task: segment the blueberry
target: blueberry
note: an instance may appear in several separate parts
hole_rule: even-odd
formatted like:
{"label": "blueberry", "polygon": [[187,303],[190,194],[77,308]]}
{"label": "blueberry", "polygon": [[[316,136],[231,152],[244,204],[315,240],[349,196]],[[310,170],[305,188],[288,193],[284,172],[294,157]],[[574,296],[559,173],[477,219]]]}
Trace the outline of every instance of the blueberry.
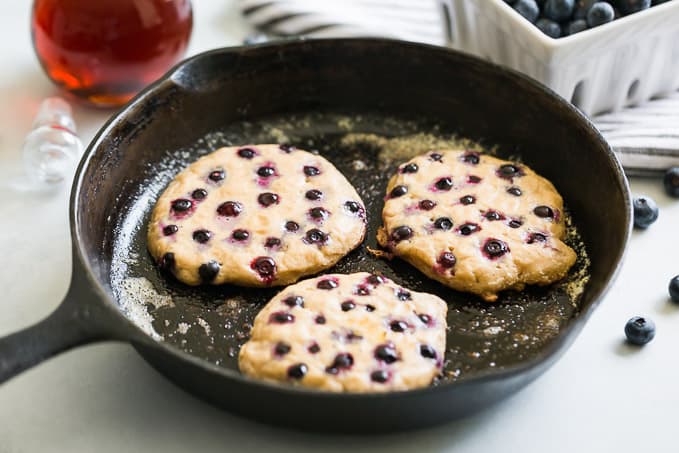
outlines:
{"label": "blueberry", "polygon": [[329,290],[336,289],[339,285],[339,281],[338,283],[337,279],[331,278],[327,278],[319,281],[318,280],[317,287],[318,289]]}
{"label": "blueberry", "polygon": [[452,178],[448,177],[444,177],[436,181],[435,185],[436,189],[443,191],[448,191],[453,187],[453,183]]}
{"label": "blueberry", "polygon": [[423,210],[428,211],[432,209],[436,206],[435,202],[431,200],[426,199],[419,202],[419,208]]}
{"label": "blueberry", "polygon": [[442,155],[439,153],[432,153],[429,155],[429,159],[433,161],[440,162],[442,161]]}
{"label": "blueberry", "polygon": [[490,259],[495,259],[500,257],[509,252],[509,249],[506,243],[500,240],[496,239],[488,239],[485,243],[483,247],[483,251],[486,256]]}
{"label": "blueberry", "polygon": [[308,366],[302,363],[291,365],[288,369],[288,375],[290,378],[297,379],[301,379],[307,374],[308,370]]}
{"label": "blueberry", "polygon": [[468,236],[480,230],[481,229],[477,224],[471,223],[465,223],[458,228],[458,232],[462,235],[464,236]]}
{"label": "blueberry", "polygon": [[257,170],[257,174],[261,177],[265,178],[270,177],[275,175],[275,168],[268,166],[262,166]]}
{"label": "blueberry", "polygon": [[235,229],[232,234],[232,238],[237,241],[244,241],[248,239],[249,237],[249,233],[247,230],[241,229]]}
{"label": "blueberry", "polygon": [[456,259],[455,255],[451,252],[442,252],[439,256],[437,260],[437,262],[441,267],[446,268],[452,268],[456,263]]}
{"label": "blueberry", "polygon": [[291,221],[287,221],[285,224],[285,229],[290,232],[295,232],[299,230],[299,225],[297,222]]}
{"label": "blueberry", "polygon": [[370,289],[367,287],[363,285],[359,285],[354,292],[354,294],[362,296],[365,296],[370,295]]}
{"label": "blueberry", "polygon": [[223,180],[225,177],[225,172],[222,170],[214,170],[216,171],[212,171],[209,175],[208,178],[214,182],[218,182]]}
{"label": "blueberry", "polygon": [[518,13],[532,23],[534,23],[538,17],[540,12],[539,6],[535,0],[518,0],[514,3],[513,7]]}
{"label": "blueberry", "polygon": [[399,242],[410,238],[413,234],[413,230],[408,226],[399,226],[392,231],[391,237],[395,242]]}
{"label": "blueberry", "polygon": [[470,195],[466,195],[462,197],[459,200],[462,205],[467,205],[474,204],[476,200],[474,196]]}
{"label": "blueberry", "polygon": [[576,0],[574,9],[573,16],[574,21],[585,19],[588,11],[589,11],[593,4],[599,0]]}
{"label": "blueberry", "polygon": [[376,370],[376,371],[371,372],[370,377],[373,382],[381,383],[385,383],[389,380],[390,376],[390,375],[389,371],[385,370]]}
{"label": "blueberry", "polygon": [[353,301],[349,300],[348,300],[341,303],[341,309],[344,313],[345,312],[352,310],[356,307],[356,305]]}
{"label": "blueberry", "polygon": [[270,257],[257,257],[251,266],[261,277],[269,277],[273,276],[276,272],[276,265],[274,260]]}
{"label": "blueberry", "polygon": [[392,331],[397,332],[404,332],[408,329],[408,325],[407,323],[403,321],[395,320],[390,323],[390,327]]}
{"label": "blueberry", "polygon": [[407,186],[399,185],[395,187],[394,187],[390,193],[390,198],[396,198],[400,197],[404,195],[408,192],[408,190]]}
{"label": "blueberry", "polygon": [[192,208],[193,204],[191,200],[185,199],[177,199],[172,202],[171,207],[175,212],[185,212]]}
{"label": "blueberry", "polygon": [[277,247],[281,245],[281,240],[277,238],[273,237],[270,237],[266,239],[265,244],[264,243],[265,248],[273,248]]}
{"label": "blueberry", "polygon": [[614,20],[615,14],[613,8],[609,3],[603,2],[596,2],[590,9],[587,13],[586,20],[587,18],[587,23],[590,27],[594,27],[605,24]]}
{"label": "blueberry", "polygon": [[238,156],[239,156],[246,159],[252,159],[256,154],[256,153],[253,149],[249,148],[242,148],[237,151]]}
{"label": "blueberry", "polygon": [[659,214],[659,210],[654,200],[649,197],[640,196],[634,198],[633,202],[634,216],[634,226],[639,229],[645,229],[657,220]]}
{"label": "blueberry", "polygon": [[307,232],[305,238],[306,242],[312,244],[322,244],[327,241],[328,237],[325,233],[320,230],[316,229],[312,229]]}
{"label": "blueberry", "polygon": [[663,181],[666,193],[673,197],[679,197],[679,167],[672,167],[666,171]]}
{"label": "blueberry", "polygon": [[278,342],[274,348],[274,352],[277,356],[281,356],[285,355],[290,352],[291,348],[292,347],[288,344],[283,342]]}
{"label": "blueberry", "polygon": [[434,227],[437,229],[444,230],[449,230],[453,227],[453,223],[451,219],[447,217],[441,217],[436,219],[434,223]]}
{"label": "blueberry", "polygon": [[176,262],[174,253],[170,252],[166,252],[162,257],[159,262],[159,266],[163,271],[168,272],[172,271],[174,269]]}
{"label": "blueberry", "polygon": [[587,29],[588,27],[587,23],[585,19],[580,19],[567,23],[563,28],[563,32],[564,36],[569,36],[583,31]]}
{"label": "blueberry", "polygon": [[286,153],[290,153],[296,149],[296,147],[292,145],[288,144],[281,144],[280,143],[279,148]]}
{"label": "blueberry", "polygon": [[478,152],[471,151],[467,151],[464,155],[461,156],[461,161],[470,164],[475,165],[479,164],[480,160],[480,156]]}
{"label": "blueberry", "polygon": [[366,280],[368,283],[374,286],[377,286],[386,282],[386,278],[383,276],[379,274],[371,274]]}
{"label": "blueberry", "polygon": [[376,307],[374,305],[368,304],[365,307],[366,311],[371,312],[375,311]]}
{"label": "blueberry", "polygon": [[323,197],[323,193],[320,191],[316,189],[310,189],[312,190],[308,190],[305,194],[305,198],[309,200],[315,201],[319,200]]}
{"label": "blueberry", "polygon": [[305,175],[308,176],[316,176],[320,174],[320,170],[316,167],[312,166],[304,166],[303,170]]}
{"label": "blueberry", "polygon": [[627,321],[624,331],[628,341],[629,342],[636,345],[645,345],[653,339],[655,335],[655,324],[652,320],[637,316]]}
{"label": "blueberry", "polygon": [[292,308],[297,306],[302,307],[304,307],[304,298],[301,296],[289,296],[283,300],[283,303],[288,306]]}
{"label": "blueberry", "polygon": [[308,351],[313,354],[320,352],[320,346],[317,344],[319,343],[314,343],[308,347]]}
{"label": "blueberry", "polygon": [[326,323],[326,319],[323,315],[319,315],[315,318],[315,322],[318,324],[322,325]]}
{"label": "blueberry", "polygon": [[562,34],[561,26],[556,22],[546,18],[541,18],[536,21],[535,26],[541,31],[548,36],[555,39],[560,37]]}
{"label": "blueberry", "polygon": [[197,242],[202,244],[207,243],[210,239],[212,235],[211,231],[206,230],[202,229],[201,230],[197,230],[193,232],[193,240]]}
{"label": "blueberry", "polygon": [[235,217],[239,215],[243,210],[243,206],[238,202],[228,201],[221,204],[217,209],[217,213],[221,216],[231,217]]}
{"label": "blueberry", "polygon": [[511,179],[516,176],[523,176],[523,172],[520,167],[512,164],[505,164],[500,166],[496,173],[500,177],[506,179]]}
{"label": "blueberry", "polygon": [[520,227],[522,226],[522,222],[518,220],[514,219],[512,219],[508,224],[508,226],[515,229]]}
{"label": "blueberry", "polygon": [[353,366],[354,362],[353,356],[348,353],[340,353],[336,355],[336,356],[332,364],[326,368],[326,372],[330,374],[338,374],[342,370],[349,369]]}
{"label": "blueberry", "polygon": [[496,221],[503,220],[504,216],[496,211],[490,210],[486,212],[484,216],[486,220],[491,221]]}
{"label": "blueberry", "polygon": [[221,266],[214,260],[207,263],[201,264],[198,270],[200,276],[203,282],[207,283],[213,281],[219,273]]}
{"label": "blueberry", "polygon": [[295,316],[290,313],[279,311],[280,312],[275,312],[270,315],[269,319],[269,323],[284,324],[293,323],[295,320]]}
{"label": "blueberry", "polygon": [[396,349],[393,344],[389,343],[378,346],[375,350],[374,355],[375,359],[382,361],[388,364],[393,363],[398,360],[398,353]]}
{"label": "blueberry", "polygon": [[543,218],[553,218],[554,216],[554,212],[550,207],[542,205],[541,205],[534,208],[533,213],[537,216]]}
{"label": "blueberry", "polygon": [[432,319],[430,315],[426,314],[419,314],[418,316],[421,321],[426,325],[429,325],[432,321]]}
{"label": "blueberry", "polygon": [[529,244],[533,244],[534,243],[539,242],[543,243],[547,241],[547,238],[545,234],[541,233],[531,233],[528,237],[526,242]]}
{"label": "blueberry", "polygon": [[263,193],[258,196],[258,201],[263,207],[267,207],[274,204],[278,204],[280,199],[278,195],[273,193],[267,192]]}
{"label": "blueberry", "polygon": [[165,236],[169,236],[177,233],[179,229],[177,225],[176,225],[170,224],[172,225],[168,225],[163,228],[163,233]]}
{"label": "blueberry", "polygon": [[417,172],[419,168],[417,164],[413,163],[408,163],[410,164],[406,164],[402,169],[402,173],[415,173]]}
{"label": "blueberry", "polygon": [[403,289],[401,289],[397,292],[396,297],[401,301],[403,301],[412,300],[412,296],[411,293]]}
{"label": "blueberry", "polygon": [[357,214],[355,213],[360,213],[361,209],[361,207],[357,202],[353,201],[346,201],[344,205],[346,209],[352,213]]}
{"label": "blueberry", "polygon": [[311,209],[308,212],[309,217],[316,220],[322,220],[328,217],[330,213],[325,209],[321,207],[315,207]]}
{"label": "blueberry", "polygon": [[568,19],[572,16],[575,6],[575,0],[547,0],[545,3],[543,13],[544,17],[553,21],[560,22]]}
{"label": "blueberry", "polygon": [[475,175],[469,175],[467,178],[467,183],[474,184],[480,183],[482,179],[479,177]]}
{"label": "blueberry", "polygon": [[428,345],[421,345],[420,348],[420,353],[422,357],[432,359],[436,359],[437,355],[435,349]]}
{"label": "blueberry", "polygon": [[626,15],[638,12],[642,10],[647,9],[651,6],[651,0],[616,0],[614,3],[623,15]]}
{"label": "blueberry", "polygon": [[517,197],[522,195],[522,192],[520,188],[515,186],[513,186],[507,189],[507,193]]}
{"label": "blueberry", "polygon": [[669,291],[670,296],[673,302],[678,303],[679,303],[679,275],[674,277],[673,277],[670,281],[668,289]]}
{"label": "blueberry", "polygon": [[197,189],[192,192],[192,198],[196,200],[202,200],[206,198],[208,194],[208,192],[204,189]]}

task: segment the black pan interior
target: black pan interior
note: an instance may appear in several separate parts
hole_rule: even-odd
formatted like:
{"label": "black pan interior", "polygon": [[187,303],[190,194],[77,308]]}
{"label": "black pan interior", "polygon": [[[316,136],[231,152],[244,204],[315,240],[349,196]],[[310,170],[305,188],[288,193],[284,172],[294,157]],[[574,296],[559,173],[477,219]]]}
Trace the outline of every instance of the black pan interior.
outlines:
{"label": "black pan interior", "polygon": [[[370,224],[366,242],[328,272],[378,271],[414,290],[432,292],[450,302],[447,360],[442,381],[453,381],[485,374],[538,357],[567,332],[567,327],[593,306],[595,297],[605,288],[622,252],[629,222],[624,185],[598,134],[571,109],[521,77],[463,55],[415,45],[376,40],[348,41],[312,42],[218,52],[189,61],[164,82],[131,105],[93,144],[94,153],[84,172],[78,219],[84,247],[91,255],[98,276],[133,321],[178,348],[226,368],[237,369],[237,353],[259,308],[280,289],[246,289],[230,286],[190,288],[159,274],[146,251],[146,219],[159,193],[180,169],[217,146],[286,141],[302,148],[319,150],[349,178],[366,202]],[[579,234],[569,239],[581,256],[566,282],[546,288],[531,288],[520,293],[508,292],[493,306],[434,283],[403,262],[379,260],[366,251],[374,247],[386,180],[401,160],[394,156],[395,143],[361,139],[348,141],[348,134],[375,134],[382,138],[404,137],[413,144],[412,154],[428,149],[430,139],[451,143],[460,138],[471,139],[503,157],[518,158],[553,181],[564,196]]]}

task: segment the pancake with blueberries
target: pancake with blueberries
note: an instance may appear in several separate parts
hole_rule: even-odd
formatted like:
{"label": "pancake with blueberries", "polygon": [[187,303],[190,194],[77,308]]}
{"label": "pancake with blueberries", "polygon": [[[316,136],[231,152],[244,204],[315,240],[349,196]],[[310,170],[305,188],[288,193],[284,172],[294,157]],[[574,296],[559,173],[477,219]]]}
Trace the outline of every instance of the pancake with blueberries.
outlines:
{"label": "pancake with blueberries", "polygon": [[526,284],[546,285],[564,278],[576,259],[576,253],[563,242],[566,233],[563,200],[551,182],[535,173],[526,165],[507,161],[473,151],[447,150],[421,155],[402,165],[389,182],[383,214],[383,226],[378,232],[378,242],[393,254],[410,263],[429,277],[457,290],[474,293],[488,301],[495,301],[500,291],[509,289],[522,290]]}
{"label": "pancake with blueberries", "polygon": [[346,274],[333,274],[305,280],[287,288],[272,299],[257,315],[248,341],[240,350],[239,367],[244,374],[260,379],[287,383],[337,392],[379,392],[409,389],[428,386],[441,370],[445,353],[447,305],[435,295],[411,291],[380,275],[365,273]]}
{"label": "pancake with blueberries", "polygon": [[366,229],[365,206],[356,191],[343,175],[323,157],[287,145],[256,145],[222,148],[199,159],[177,175],[158,200],[148,226],[148,246],[151,254],[162,269],[188,285],[229,283],[252,287],[285,285],[330,267],[362,242]]}

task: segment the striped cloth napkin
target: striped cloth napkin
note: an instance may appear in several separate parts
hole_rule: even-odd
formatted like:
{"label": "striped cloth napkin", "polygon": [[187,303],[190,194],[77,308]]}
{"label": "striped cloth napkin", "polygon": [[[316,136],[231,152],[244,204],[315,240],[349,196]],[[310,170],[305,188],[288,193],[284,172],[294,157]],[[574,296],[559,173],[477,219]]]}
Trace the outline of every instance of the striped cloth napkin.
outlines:
{"label": "striped cloth napkin", "polygon": [[[440,45],[446,45],[446,27],[438,0],[240,0],[241,9],[244,16],[253,26],[272,36],[345,37],[374,37],[381,36]],[[617,153],[628,174],[651,174],[679,165],[679,92],[665,98],[653,101],[615,113],[596,116],[592,120]]]}

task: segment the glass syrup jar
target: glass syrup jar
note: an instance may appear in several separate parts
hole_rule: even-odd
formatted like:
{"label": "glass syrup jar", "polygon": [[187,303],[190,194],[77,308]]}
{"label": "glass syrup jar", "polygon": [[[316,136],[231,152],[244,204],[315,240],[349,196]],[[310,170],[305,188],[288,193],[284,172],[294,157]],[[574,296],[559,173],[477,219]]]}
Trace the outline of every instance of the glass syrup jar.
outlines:
{"label": "glass syrup jar", "polygon": [[117,106],[126,102],[141,89],[161,76],[184,55],[191,34],[193,17],[190,0],[34,0],[32,19],[32,34],[35,51],[48,77],[68,92],[94,105],[104,107]]}

